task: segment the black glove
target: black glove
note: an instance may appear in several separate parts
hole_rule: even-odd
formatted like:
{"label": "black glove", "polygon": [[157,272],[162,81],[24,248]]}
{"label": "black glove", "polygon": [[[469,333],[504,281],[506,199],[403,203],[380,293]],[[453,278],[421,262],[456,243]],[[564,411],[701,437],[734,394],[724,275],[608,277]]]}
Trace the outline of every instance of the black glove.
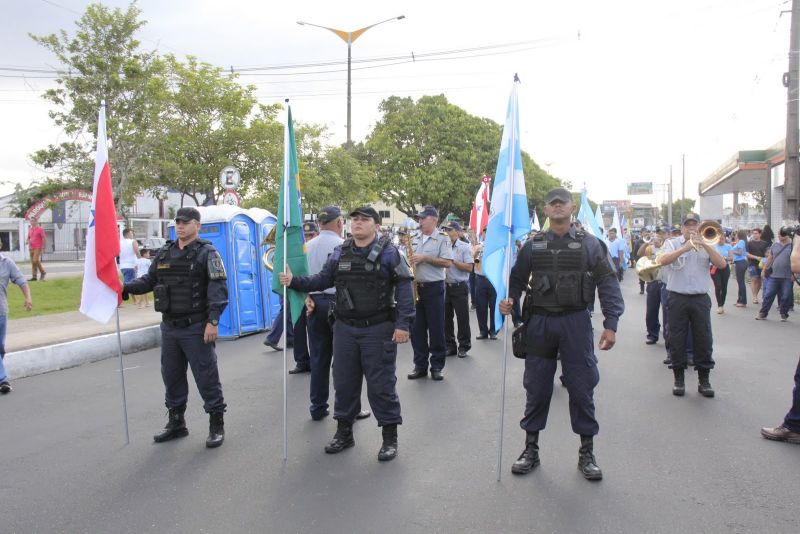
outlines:
{"label": "black glove", "polygon": [[123,288],[122,293],[122,300],[124,301],[128,301],[130,297],[128,292]]}

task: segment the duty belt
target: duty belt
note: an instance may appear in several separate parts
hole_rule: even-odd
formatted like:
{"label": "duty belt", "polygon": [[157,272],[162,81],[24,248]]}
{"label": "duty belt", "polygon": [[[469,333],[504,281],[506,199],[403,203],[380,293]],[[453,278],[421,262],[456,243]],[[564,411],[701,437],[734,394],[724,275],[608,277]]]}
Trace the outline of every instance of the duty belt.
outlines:
{"label": "duty belt", "polygon": [[466,285],[468,283],[465,281],[459,281],[457,282],[446,282],[446,285],[449,287],[457,287],[462,285]]}
{"label": "duty belt", "polygon": [[163,315],[162,319],[164,323],[170,326],[180,328],[187,327],[193,324],[202,322],[207,319],[207,314],[202,313],[201,313],[182,316],[170,317]]}
{"label": "duty belt", "polygon": [[564,316],[572,314],[583,311],[586,311],[587,308],[568,309],[562,310],[554,310],[545,308],[537,307],[532,307],[532,313],[536,315],[546,316],[551,317],[557,317]]}
{"label": "duty belt", "polygon": [[424,282],[417,282],[417,285],[419,288],[430,287],[444,284],[444,280],[438,280],[440,281]]}
{"label": "duty belt", "polygon": [[360,319],[347,318],[336,316],[336,320],[344,323],[350,326],[361,328],[382,323],[388,321],[394,321],[394,314],[390,312],[386,312],[368,318]]}

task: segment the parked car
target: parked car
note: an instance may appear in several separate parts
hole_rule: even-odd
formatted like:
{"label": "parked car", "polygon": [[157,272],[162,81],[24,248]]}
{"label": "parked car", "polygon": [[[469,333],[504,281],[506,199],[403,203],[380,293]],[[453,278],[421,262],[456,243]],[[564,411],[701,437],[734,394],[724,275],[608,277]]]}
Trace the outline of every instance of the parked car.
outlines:
{"label": "parked car", "polygon": [[159,237],[148,237],[144,238],[136,238],[136,240],[140,249],[145,249],[153,251],[158,250],[166,244],[166,239]]}

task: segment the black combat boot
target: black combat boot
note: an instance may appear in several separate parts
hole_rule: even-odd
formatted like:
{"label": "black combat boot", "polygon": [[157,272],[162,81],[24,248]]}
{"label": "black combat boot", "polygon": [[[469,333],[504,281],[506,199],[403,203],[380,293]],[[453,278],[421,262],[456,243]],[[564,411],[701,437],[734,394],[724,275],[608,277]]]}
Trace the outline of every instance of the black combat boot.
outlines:
{"label": "black combat boot", "polygon": [[513,474],[526,474],[540,464],[538,443],[539,431],[535,432],[526,432],[525,449],[519,457],[514,463],[511,470]]}
{"label": "black combat boot", "polygon": [[397,456],[398,450],[397,424],[390,424],[382,427],[383,443],[378,455],[378,461],[391,461]]}
{"label": "black combat boot", "polygon": [[706,369],[698,368],[698,391],[702,396],[710,398],[715,396],[715,392],[711,385],[709,380],[710,370]]}
{"label": "black combat boot", "polygon": [[337,420],[337,430],[333,438],[325,447],[325,452],[331,454],[338,453],[347,448],[353,447],[355,444],[352,429],[352,423],[341,419]]}
{"label": "black combat boot", "polygon": [[164,442],[176,438],[187,436],[189,433],[185,423],[184,415],[186,409],[186,405],[185,405],[169,409],[167,424],[162,432],[153,436],[154,441],[158,443]]}
{"label": "black combat boot", "polygon": [[214,412],[209,414],[210,418],[209,433],[206,443],[206,448],[215,448],[221,446],[224,440],[224,417],[223,412]]}
{"label": "black combat boot", "polygon": [[673,395],[678,396],[683,396],[685,393],[685,388],[684,369],[673,368],[674,378],[674,383],[672,391]]}
{"label": "black combat boot", "polygon": [[597,466],[595,458],[593,454],[593,436],[581,435],[581,446],[579,450],[579,455],[578,468],[587,480],[602,480],[602,470]]}

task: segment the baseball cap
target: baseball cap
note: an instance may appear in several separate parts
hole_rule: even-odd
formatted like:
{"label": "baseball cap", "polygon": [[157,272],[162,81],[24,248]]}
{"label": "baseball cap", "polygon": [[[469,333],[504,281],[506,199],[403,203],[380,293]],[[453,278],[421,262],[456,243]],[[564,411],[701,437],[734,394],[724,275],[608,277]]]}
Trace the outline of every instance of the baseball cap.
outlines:
{"label": "baseball cap", "polygon": [[316,223],[309,221],[308,221],[303,224],[303,232],[306,233],[316,232],[318,231],[318,227]]}
{"label": "baseball cap", "polygon": [[192,207],[181,207],[177,212],[175,219],[177,221],[181,220],[187,222],[191,220],[201,221],[201,217],[200,213],[196,208]]}
{"label": "baseball cap", "polygon": [[357,208],[350,213],[349,216],[352,217],[356,215],[360,215],[372,218],[377,224],[381,224],[381,218],[377,211],[371,206],[363,206],[358,208]]}
{"label": "baseball cap", "polygon": [[454,221],[450,221],[445,227],[447,229],[458,231],[462,231],[463,230],[461,226],[458,222]]}
{"label": "baseball cap", "polygon": [[330,205],[324,207],[319,213],[317,218],[320,225],[326,224],[335,220],[343,215],[340,208],[334,205]]}
{"label": "baseball cap", "polygon": [[434,207],[426,204],[420,212],[415,215],[416,218],[422,218],[430,216],[438,218],[439,217],[437,209]]}
{"label": "baseball cap", "polygon": [[550,190],[546,195],[544,200],[547,205],[555,200],[558,200],[564,203],[572,201],[572,194],[566,189],[562,187],[557,187]]}
{"label": "baseball cap", "polygon": [[700,217],[696,213],[690,212],[686,214],[685,214],[682,219],[682,224],[685,224],[689,221],[700,222]]}
{"label": "baseball cap", "polygon": [[397,231],[397,234],[402,235],[408,235],[409,233],[409,232],[408,228],[404,227],[400,227]]}

